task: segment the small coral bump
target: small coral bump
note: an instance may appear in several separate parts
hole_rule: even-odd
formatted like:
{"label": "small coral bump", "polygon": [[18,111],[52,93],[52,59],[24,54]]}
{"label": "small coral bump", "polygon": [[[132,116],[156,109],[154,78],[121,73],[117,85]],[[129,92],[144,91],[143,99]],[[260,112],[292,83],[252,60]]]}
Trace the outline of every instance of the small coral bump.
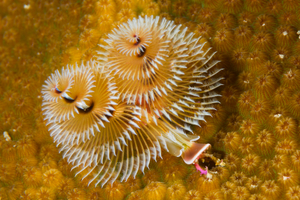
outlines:
{"label": "small coral bump", "polygon": [[280,13],[282,12],[282,1],[278,0],[271,0],[267,3],[266,8],[266,12],[269,14],[276,16]]}
{"label": "small coral bump", "polygon": [[230,175],[230,174],[227,168],[223,167],[215,167],[209,172],[212,173],[214,175],[216,175],[219,179],[221,183],[227,181]]}
{"label": "small coral bump", "polygon": [[118,25],[118,23],[114,23],[114,21],[112,17],[110,16],[112,15],[107,14],[105,15],[101,15],[98,19],[97,24],[97,28],[95,29],[99,32],[100,36],[103,34],[107,34],[107,33]]}
{"label": "small coral bump", "polygon": [[214,31],[214,30],[213,26],[208,23],[199,23],[195,28],[194,33],[195,31],[195,36],[200,37],[200,36],[205,38],[209,38],[213,37]]}
{"label": "small coral bump", "polygon": [[233,191],[232,196],[233,198],[231,199],[236,200],[247,200],[249,198],[250,194],[249,190],[245,187],[243,186],[237,186]]}
{"label": "small coral bump", "polygon": [[295,43],[298,38],[297,31],[294,27],[285,25],[281,25],[275,32],[275,37],[277,45],[279,45],[281,47],[289,47],[294,43]]}
{"label": "small coral bump", "polygon": [[24,137],[24,138],[18,141],[16,145],[18,156],[22,158],[23,157],[35,156],[37,154],[38,146],[34,140],[32,138],[28,137]]}
{"label": "small coral bump", "polygon": [[253,92],[257,98],[264,99],[270,99],[278,86],[278,82],[276,78],[275,78],[271,75],[263,75],[258,77],[257,77],[254,83],[253,90]]}
{"label": "small coral bump", "polygon": [[98,43],[100,36],[99,32],[97,30],[93,29],[87,29],[83,31],[80,36],[79,43],[80,47],[84,49],[92,48],[93,47],[97,44],[98,44]]}
{"label": "small coral bump", "polygon": [[276,145],[275,150],[278,154],[283,154],[290,155],[295,152],[295,150],[299,148],[297,144],[294,140],[286,139],[282,140],[284,141],[278,141]]}
{"label": "small coral bump", "polygon": [[228,181],[226,182],[221,185],[221,189],[220,190],[223,194],[224,195],[224,199],[227,200],[232,199],[232,194],[233,190],[237,187],[236,184],[235,184],[232,182]]}
{"label": "small coral bump", "polygon": [[165,10],[163,11],[168,11],[171,7],[172,6],[171,1],[172,0],[158,0],[157,3],[159,7],[162,11]]}
{"label": "small coral bump", "polygon": [[4,162],[11,163],[15,163],[17,159],[16,142],[11,140],[12,141],[9,141],[5,143],[1,146],[2,148],[2,159]]}
{"label": "small coral bump", "polygon": [[201,5],[197,3],[192,3],[194,4],[189,5],[189,9],[187,15],[192,21],[196,21],[198,18],[199,13],[202,8],[202,6]]}
{"label": "small coral bump", "polygon": [[261,189],[262,193],[269,199],[274,199],[278,198],[279,195],[281,191],[281,190],[277,183],[273,180],[267,180],[262,184]]}
{"label": "small coral bump", "polygon": [[288,138],[290,138],[295,136],[297,131],[297,126],[296,122],[293,118],[287,117],[285,117],[280,119],[275,127],[275,133],[278,138],[282,138],[282,139],[290,137]]}
{"label": "small coral bump", "polygon": [[266,2],[266,0],[245,0],[245,8],[249,11],[256,13],[260,13],[261,12],[265,9],[266,5],[267,0]]}
{"label": "small coral bump", "polygon": [[252,106],[250,113],[251,117],[256,121],[260,123],[264,122],[269,115],[271,111],[271,106],[269,102],[265,100],[259,99],[253,103]]}
{"label": "small coral bump", "polygon": [[141,179],[132,177],[129,177],[125,183],[124,184],[125,190],[128,192],[126,193],[130,193],[133,192],[142,188],[142,184]]}
{"label": "small coral bump", "polygon": [[37,191],[36,195],[37,199],[50,200],[54,200],[56,195],[55,196],[55,192],[51,189],[46,187],[40,187]]}
{"label": "small coral bump", "polygon": [[165,182],[170,183],[175,182],[175,181],[183,179],[186,176],[187,172],[187,168],[185,166],[181,165],[173,165],[166,168],[162,169],[163,179]]}
{"label": "small coral bump", "polygon": [[280,17],[279,18],[279,24],[292,26],[297,27],[299,24],[299,19],[297,15],[297,12],[295,11],[287,11],[283,13],[282,13]]}
{"label": "small coral bump", "polygon": [[46,158],[42,160],[38,163],[38,164],[41,169],[43,173],[51,169],[57,169],[57,162],[54,160],[50,158]]}
{"label": "small coral bump", "polygon": [[157,170],[152,169],[148,171],[147,171],[143,177],[142,176],[142,181],[144,185],[148,185],[153,182],[157,182],[160,181],[161,177],[160,179],[160,175]]}
{"label": "small coral bump", "polygon": [[225,13],[221,13],[217,19],[216,21],[216,25],[217,29],[226,28],[230,29],[234,29],[237,25],[237,20],[233,14]]}
{"label": "small coral bump", "polygon": [[270,75],[274,77],[279,79],[282,74],[282,66],[276,62],[273,62],[268,60],[268,61],[264,63],[262,67],[258,70],[259,74],[265,74]]}
{"label": "small coral bump", "polygon": [[143,189],[143,196],[145,200],[153,200],[151,199],[163,200],[165,197],[167,189],[167,187],[164,183],[160,182],[153,182],[149,184]]}
{"label": "small coral bump", "polygon": [[279,63],[281,63],[285,64],[287,60],[287,58],[288,60],[291,54],[290,50],[286,47],[277,47],[279,48],[275,48],[272,53],[273,60]]}
{"label": "small coral bump", "polygon": [[201,200],[202,198],[202,193],[200,191],[196,190],[190,190],[187,192],[186,193],[183,199],[184,200]]}
{"label": "small coral bump", "polygon": [[106,185],[104,189],[104,191],[105,195],[108,200],[121,200],[125,197],[126,193],[124,185],[117,181],[114,182],[114,183]]}
{"label": "small coral bump", "polygon": [[263,179],[264,180],[274,179],[276,175],[275,176],[275,171],[273,169],[273,164],[271,160],[268,160],[266,159],[260,164],[259,169],[259,177]]}
{"label": "small coral bump", "polygon": [[233,172],[240,168],[240,158],[232,153],[228,153],[230,154],[227,154],[224,160],[226,164],[226,167],[230,170],[228,171]]}
{"label": "small coral bump", "polygon": [[6,192],[8,199],[18,199],[22,193],[24,187],[22,183],[23,182],[18,181],[16,181],[6,186],[5,187]]}
{"label": "small coral bump", "polygon": [[192,172],[187,178],[186,181],[187,190],[189,190],[196,189],[197,185],[197,182],[199,178],[199,172],[197,171]]}
{"label": "small coral bump", "polygon": [[250,119],[245,119],[247,120],[243,120],[240,127],[240,130],[242,134],[248,136],[252,136],[256,134],[260,129],[260,127],[258,123]]}
{"label": "small coral bump", "polygon": [[13,105],[16,110],[16,113],[18,113],[18,117],[19,116],[23,117],[28,115],[31,111],[33,109],[32,105],[34,104],[32,99],[28,96],[24,95],[18,95],[15,100],[14,105]]}
{"label": "small coral bump", "polygon": [[180,16],[184,16],[186,12],[188,9],[188,5],[186,1],[182,0],[178,0],[172,3],[173,7],[173,9],[172,9],[175,14],[177,17]]}
{"label": "small coral bump", "polygon": [[261,50],[266,52],[270,52],[274,47],[275,46],[275,42],[273,34],[266,32],[259,32],[253,36],[252,39],[252,43],[254,48],[257,48]]}
{"label": "small coral bump", "polygon": [[243,155],[246,155],[251,153],[255,147],[254,139],[250,137],[243,137],[239,147],[240,150]]}
{"label": "small coral bump", "polygon": [[285,168],[284,168],[280,170],[278,174],[278,179],[277,179],[279,183],[284,190],[286,190],[291,187],[294,186],[299,185],[299,175],[291,169]]}
{"label": "small coral bump", "polygon": [[260,162],[260,157],[258,155],[254,154],[248,154],[247,156],[242,159],[242,164],[241,164],[243,169],[244,169],[247,174],[251,175],[255,174],[258,170],[258,169]]}
{"label": "small coral bump", "polygon": [[95,26],[97,22],[96,16],[94,15],[85,15],[81,18],[80,22],[79,27],[81,30],[81,31],[85,31],[83,30],[88,29],[92,27],[96,27]]}
{"label": "small coral bump", "polygon": [[95,3],[95,8],[94,8],[96,12],[97,16],[106,15],[111,15],[115,13],[116,11],[116,5],[114,1],[110,0],[100,0]]}
{"label": "small coral bump", "polygon": [[237,171],[233,173],[230,177],[231,182],[238,186],[241,186],[245,184],[247,180],[247,176],[242,172],[237,172]]}
{"label": "small coral bump", "polygon": [[299,5],[300,7],[300,2],[296,0],[283,0],[282,4],[284,9],[288,11],[298,11]]}
{"label": "small coral bump", "polygon": [[43,182],[44,186],[51,188],[56,188],[60,185],[61,181],[61,180],[63,177],[62,173],[59,170],[55,169],[51,169],[43,173]]}
{"label": "small coral bump", "polygon": [[241,136],[236,132],[228,132],[225,137],[224,140],[225,150],[229,152],[236,152],[238,151],[241,140]]}
{"label": "small coral bump", "polygon": [[264,197],[263,195],[258,193],[255,193],[251,195],[249,199],[250,200],[264,200],[265,199],[265,195]]}
{"label": "small coral bump", "polygon": [[233,86],[228,86],[224,88],[221,93],[221,101],[222,105],[228,105],[224,107],[231,112],[236,110],[236,103],[238,99],[239,95],[239,91]]}
{"label": "small coral bump", "polygon": [[96,49],[94,48],[90,49],[89,49],[85,51],[82,55],[81,59],[81,63],[84,62],[82,63],[87,63],[89,61],[93,59],[96,54]]}
{"label": "small coral bump", "polygon": [[283,75],[281,79],[281,81],[282,85],[288,87],[292,92],[298,90],[299,90],[300,86],[299,77],[300,79],[300,70],[298,69],[288,69]]}
{"label": "small coral bump", "polygon": [[242,10],[243,6],[243,1],[241,0],[223,0],[221,1],[222,9],[226,12],[235,14],[240,12]]}
{"label": "small coral bump", "polygon": [[286,193],[287,200],[296,200],[300,199],[300,186],[298,185],[299,186],[294,186],[289,188]]}
{"label": "small coral bump", "polygon": [[209,8],[205,7],[206,8],[201,9],[198,15],[198,20],[201,22],[205,22],[210,23],[215,20],[218,15],[218,12],[214,9]]}
{"label": "small coral bump", "polygon": [[274,146],[275,142],[273,134],[269,131],[265,129],[261,131],[257,134],[256,141],[256,146],[255,151],[259,154],[263,156],[270,156],[273,151]]}
{"label": "small coral bump", "polygon": [[281,169],[289,166],[290,165],[290,161],[287,156],[288,155],[280,154],[276,154],[272,160],[272,164],[274,169],[276,170],[280,170]]}
{"label": "small coral bump", "polygon": [[[294,56],[291,56],[288,60],[288,65],[290,66],[294,66],[295,69],[300,69],[300,56],[298,55]],[[300,35],[300,30],[299,33]],[[294,53],[297,54],[299,53]]]}
{"label": "small coral bump", "polygon": [[172,18],[169,13],[163,12],[160,14],[161,19],[162,18],[164,18],[168,20],[172,20]]}
{"label": "small coral bump", "polygon": [[225,135],[226,137],[226,132],[222,131],[220,131],[216,133],[213,138],[212,143],[213,145],[216,150],[224,151],[224,140],[223,142]]}
{"label": "small coral bump", "polygon": [[[73,189],[68,192],[67,199],[70,200],[83,200],[87,199],[86,197],[86,193],[83,189],[79,188],[75,188]],[[107,198],[108,200],[112,200],[112,198]],[[117,197],[116,200],[118,200]]]}
{"label": "small coral bump", "polygon": [[277,88],[274,94],[273,101],[274,102],[276,106],[280,106],[283,107],[287,105],[288,103],[289,105],[291,95],[292,95],[291,89],[289,87],[285,86],[281,86]]}
{"label": "small coral bump", "polygon": [[[246,71],[242,71],[246,68],[246,60],[248,56],[248,52],[244,49],[246,48],[238,48],[233,50],[231,55],[230,57],[233,64],[233,70],[237,71],[238,72],[244,73]],[[240,75],[239,76],[240,78]]]}
{"label": "small coral bump", "polygon": [[267,54],[265,52],[255,49],[254,51],[250,52],[248,57],[247,60],[248,69],[254,73],[254,74],[258,74],[259,69],[262,67],[265,62],[269,59]]}
{"label": "small coral bump", "polygon": [[95,4],[95,0],[84,0],[82,3],[82,7],[81,7],[84,12],[87,13],[91,13],[89,12],[93,11]]}
{"label": "small coral bump", "polygon": [[125,22],[134,18],[135,16],[136,18],[135,12],[134,14],[134,10],[130,9],[121,9],[118,13],[117,17],[117,21],[120,22],[118,23]]}
{"label": "small coral bump", "polygon": [[235,113],[231,115],[227,118],[227,123],[226,123],[227,125],[226,130],[231,131],[237,131],[239,129],[242,122],[242,120],[243,118],[239,115]]}
{"label": "small coral bump", "polygon": [[208,192],[208,193],[204,195],[204,200],[223,200],[223,196],[221,192],[219,191],[212,191]]}
{"label": "small coral bump", "polygon": [[36,166],[38,163],[38,157],[24,157],[20,159],[19,158],[17,165],[17,172],[20,174],[24,174],[24,173],[26,170]]}
{"label": "small coral bump", "polygon": [[208,118],[207,122],[201,121],[199,123],[200,126],[196,126],[194,130],[194,134],[195,133],[201,137],[199,141],[199,142],[203,143],[207,143],[210,138],[214,137],[214,136],[217,131],[219,127],[212,121],[214,120],[208,120],[213,118]]}
{"label": "small coral bump", "polygon": [[155,2],[149,2],[147,5],[147,6],[144,11],[144,14],[148,16],[152,16],[151,15],[155,16],[159,14],[160,10],[158,4]]}
{"label": "small coral bump", "polygon": [[59,185],[56,190],[57,192],[58,197],[62,198],[66,198],[68,194],[68,192],[75,188],[75,183],[73,179],[71,178],[61,178],[63,179],[59,181],[62,182]]}
{"label": "small coral bump", "polygon": [[213,38],[213,43],[218,51],[223,52],[221,53],[226,53],[231,52],[229,51],[233,48],[234,40],[234,35],[232,31],[229,29],[223,28],[221,29],[216,31],[215,36]]}
{"label": "small coral bump", "polygon": [[205,169],[208,171],[206,176],[202,176],[198,179],[197,183],[198,183],[196,187],[198,190],[199,191],[204,191],[208,192],[212,191],[217,190],[220,188],[220,181],[218,177],[213,175],[209,175],[210,173],[208,169],[208,168]]}
{"label": "small coral bump", "polygon": [[26,190],[24,190],[24,192],[20,195],[20,199],[23,200],[32,200],[36,199],[36,197],[37,189],[33,188],[26,188]]}
{"label": "small coral bump", "polygon": [[296,118],[300,118],[300,92],[297,92],[293,94],[289,101],[288,108],[291,114]]}
{"label": "small coral bump", "polygon": [[244,11],[240,13],[238,20],[239,25],[252,25],[257,17],[253,12],[245,11]]}
{"label": "small coral bump", "polygon": [[251,193],[257,193],[259,190],[262,183],[262,181],[259,177],[255,176],[253,176],[249,178],[246,184],[246,186]]}
{"label": "small coral bump", "polygon": [[100,200],[102,199],[103,189],[98,187],[90,189],[87,193],[87,199],[92,200]]}
{"label": "small coral bump", "polygon": [[35,187],[39,186],[42,182],[42,172],[39,168],[35,167],[31,167],[33,168],[29,168],[25,170],[23,176],[24,184],[28,187]]}
{"label": "small coral bump", "polygon": [[128,198],[128,200],[143,200],[143,195],[142,197],[143,193],[143,190],[138,190],[136,191],[135,191],[131,193],[130,194]]}
{"label": "small coral bump", "polygon": [[296,150],[291,157],[291,162],[292,160],[293,167],[295,171],[300,172],[300,150]]}
{"label": "small coral bump", "polygon": [[253,35],[253,31],[251,27],[250,26],[246,26],[242,25],[238,27],[237,27],[234,32],[235,40],[235,42],[238,47],[242,47],[247,49],[250,43],[251,39]]}
{"label": "small coral bump", "polygon": [[[258,16],[255,22],[254,26],[256,30],[271,32],[274,30],[277,24],[276,18],[274,16],[266,14],[264,14],[259,16]],[[274,40],[274,36],[272,34],[272,40],[273,38],[272,42]]]}
{"label": "small coral bump", "polygon": [[245,71],[241,72],[238,76],[238,81],[237,79],[238,85],[242,90],[247,90],[254,86],[253,85],[255,79],[254,78],[254,74],[252,72]]}
{"label": "small coral bump", "polygon": [[40,154],[39,154],[41,158],[50,158],[56,161],[58,161],[61,157],[58,151],[58,149],[55,145],[54,143],[52,144],[48,144],[42,145],[41,149],[40,150]]}
{"label": "small coral bump", "polygon": [[206,7],[211,9],[216,8],[218,8],[221,2],[221,0],[209,1],[211,0],[203,0],[203,2],[205,6]]}
{"label": "small coral bump", "polygon": [[166,199],[180,200],[183,199],[183,198],[186,193],[186,187],[182,184],[180,183],[176,183],[167,188],[166,197]]}

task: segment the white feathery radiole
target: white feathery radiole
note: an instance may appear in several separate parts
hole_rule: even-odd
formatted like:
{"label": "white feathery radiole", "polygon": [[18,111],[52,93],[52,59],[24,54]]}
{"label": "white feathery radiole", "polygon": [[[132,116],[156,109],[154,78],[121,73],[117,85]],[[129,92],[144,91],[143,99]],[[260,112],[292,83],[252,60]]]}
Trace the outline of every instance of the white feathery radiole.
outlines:
{"label": "white feathery radiole", "polygon": [[[148,167],[151,159],[156,159],[157,156],[161,156],[161,149],[157,138],[155,137],[161,133],[155,126],[144,125],[141,121],[138,116],[139,109],[136,109],[136,106],[128,104],[125,102],[119,102],[111,116],[109,123],[105,123],[105,128],[100,128],[100,132],[97,132],[93,138],[84,142],[80,142],[77,144],[61,144],[61,151],[63,151],[63,157],[73,164],[74,168],[78,168],[80,173],[88,173],[83,175],[85,178],[89,174],[96,174],[90,182],[96,181],[95,185],[99,184],[103,185],[108,182],[114,182],[119,175],[121,174],[120,181],[126,181],[130,175],[135,176],[139,170],[144,171],[145,167]],[[86,172],[85,169],[91,167],[90,171]]]}
{"label": "white feathery radiole", "polygon": [[[213,79],[222,69],[214,69],[218,62],[212,59],[216,52],[211,52],[211,48],[205,40],[200,38],[194,38],[194,33],[188,33],[186,28],[182,28],[182,25],[175,26],[174,22],[164,19],[150,17],[140,18],[131,20],[115,29],[112,34],[108,35],[107,45],[101,45],[107,53],[99,52],[98,60],[107,63],[111,71],[114,75],[122,100],[129,102],[134,102],[162,120],[175,122],[177,127],[190,131],[188,124],[193,125],[198,124],[199,117],[193,115],[199,108],[205,106],[209,110],[213,105],[220,102],[213,100],[217,95],[209,96],[211,91],[221,86],[220,81],[222,78]],[[147,46],[144,46],[143,53],[126,54],[131,49],[123,44],[128,41],[133,47],[137,44],[127,38],[133,36],[132,31],[136,35],[145,35],[145,32],[152,36],[152,40],[147,40]],[[174,104],[182,107],[178,111],[176,107],[171,108]],[[123,50],[121,51],[115,46],[122,46]],[[124,50],[126,47],[128,51]]]}
{"label": "white feathery radiole", "polygon": [[[85,141],[96,134],[94,133],[100,131],[100,127],[104,127],[104,123],[114,110],[112,103],[118,98],[116,89],[113,82],[111,82],[104,72],[105,68],[104,66],[99,66],[93,61],[85,66],[82,65],[80,68],[75,68],[76,72],[74,72],[74,85],[69,92],[72,99],[66,99],[63,97],[60,102],[49,102],[45,101],[42,105],[47,106],[44,110],[49,127],[50,133],[54,140],[57,144],[64,143],[77,144],[81,141]],[[65,112],[71,112],[70,116],[65,117]],[[80,97],[81,101],[77,101]],[[60,109],[57,111],[54,109]],[[74,113],[72,109],[76,111]],[[83,94],[80,93],[81,90]],[[77,88],[74,86],[77,85]]]}
{"label": "white feathery radiole", "polygon": [[[60,122],[64,121],[73,117],[75,113],[79,113],[78,107],[84,109],[87,107],[86,102],[93,92],[94,83],[95,81],[94,76],[92,72],[92,69],[83,65],[79,66],[78,67],[77,63],[75,67],[70,66],[64,71],[70,75],[73,79],[74,83],[65,91],[60,95],[60,98],[56,98],[56,101],[49,101],[49,98],[47,98],[47,94],[52,90],[47,86],[47,81],[44,87],[48,89],[43,91],[45,95],[44,95],[42,107],[46,120],[51,121]],[[68,76],[64,76],[65,79],[60,78],[58,85],[66,81]]]}

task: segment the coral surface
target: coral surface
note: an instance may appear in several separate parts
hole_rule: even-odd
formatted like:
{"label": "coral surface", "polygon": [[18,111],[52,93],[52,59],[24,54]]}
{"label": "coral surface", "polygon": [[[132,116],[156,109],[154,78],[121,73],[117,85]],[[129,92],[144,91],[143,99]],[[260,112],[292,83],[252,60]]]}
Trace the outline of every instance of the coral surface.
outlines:
{"label": "coral surface", "polygon": [[[300,80],[300,5],[298,0],[218,0],[214,1],[206,0],[189,1],[179,0],[87,0],[81,1],[37,0],[17,0],[13,1],[1,0],[0,5],[0,96],[0,199],[168,199],[300,199],[299,179],[300,167],[299,138],[300,102],[299,98]],[[218,51],[216,58],[221,61],[220,65],[223,69],[224,86],[219,89],[222,95],[221,102],[201,126],[194,129],[194,134],[199,135],[201,143],[210,143],[215,157],[224,159],[225,167],[215,167],[209,159],[198,162],[202,168],[208,165],[208,173],[202,176],[193,166],[187,165],[181,159],[163,152],[163,159],[151,161],[149,168],[142,173],[138,173],[135,180],[130,178],[125,182],[116,181],[101,188],[88,185],[90,179],[84,179],[80,174],[74,177],[77,172],[59,153],[48,130],[50,126],[45,124],[42,109],[42,86],[47,77],[62,66],[89,61],[99,51],[104,51],[96,44],[106,45],[105,38],[110,31],[130,19],[147,16],[160,16],[188,27],[188,30],[204,38]],[[58,88],[60,91],[67,88],[67,82],[64,88]]]}

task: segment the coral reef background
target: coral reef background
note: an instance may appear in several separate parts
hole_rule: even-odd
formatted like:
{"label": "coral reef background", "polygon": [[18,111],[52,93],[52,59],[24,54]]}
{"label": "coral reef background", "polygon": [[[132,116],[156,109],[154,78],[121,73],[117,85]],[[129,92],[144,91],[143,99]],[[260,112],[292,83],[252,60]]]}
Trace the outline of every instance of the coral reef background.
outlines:
{"label": "coral reef background", "polygon": [[[203,0],[195,1],[173,0],[144,1],[134,0],[91,0],[79,1],[39,0],[35,1],[25,0],[14,1],[0,0],[0,120],[0,130],[3,134],[0,138],[0,199],[162,199],[252,199],[300,199],[299,174],[300,170],[299,129],[300,107],[300,2],[296,0]],[[74,177],[76,171],[71,171],[72,166],[62,158],[48,133],[41,110],[41,88],[45,80],[54,70],[66,65],[89,60],[95,55],[106,34],[115,26],[139,15],[159,15],[187,27],[197,35],[207,38],[218,52],[217,56],[224,70],[221,103],[201,127],[194,130],[201,137],[199,142],[210,142],[215,151],[224,152],[225,167],[215,169],[211,180],[199,174],[193,166],[186,166],[181,159],[164,153],[163,159],[151,163],[151,169],[123,183],[118,182],[101,188],[87,185],[88,179],[81,180],[81,175]]]}

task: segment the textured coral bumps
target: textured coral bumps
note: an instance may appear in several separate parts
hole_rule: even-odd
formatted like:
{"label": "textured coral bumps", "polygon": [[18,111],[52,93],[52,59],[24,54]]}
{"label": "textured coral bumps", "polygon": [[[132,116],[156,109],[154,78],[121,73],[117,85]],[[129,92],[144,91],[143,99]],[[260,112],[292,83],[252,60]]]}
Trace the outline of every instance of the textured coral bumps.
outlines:
{"label": "textured coral bumps", "polygon": [[131,20],[114,29],[105,41],[107,45],[100,45],[103,50],[98,52],[98,60],[64,68],[50,76],[43,87],[43,110],[50,134],[63,153],[63,157],[78,170],[77,174],[82,173],[83,178],[89,177],[89,183],[104,185],[108,182],[112,183],[118,178],[122,181],[128,179],[131,175],[135,177],[139,170],[144,171],[145,167],[149,167],[150,160],[161,156],[162,147],[174,156],[182,156],[186,164],[191,164],[198,159],[201,155],[210,145],[194,143],[200,136],[190,134],[192,125],[199,126],[199,121],[203,121],[205,116],[210,115],[209,111],[214,109],[213,105],[220,102],[216,99],[219,95],[213,91],[220,86],[222,78],[216,76],[222,70],[215,67],[219,61],[212,59],[214,54],[206,41],[200,38],[195,38],[193,33],[188,33],[187,28],[175,25],[173,21],[146,16]]}

